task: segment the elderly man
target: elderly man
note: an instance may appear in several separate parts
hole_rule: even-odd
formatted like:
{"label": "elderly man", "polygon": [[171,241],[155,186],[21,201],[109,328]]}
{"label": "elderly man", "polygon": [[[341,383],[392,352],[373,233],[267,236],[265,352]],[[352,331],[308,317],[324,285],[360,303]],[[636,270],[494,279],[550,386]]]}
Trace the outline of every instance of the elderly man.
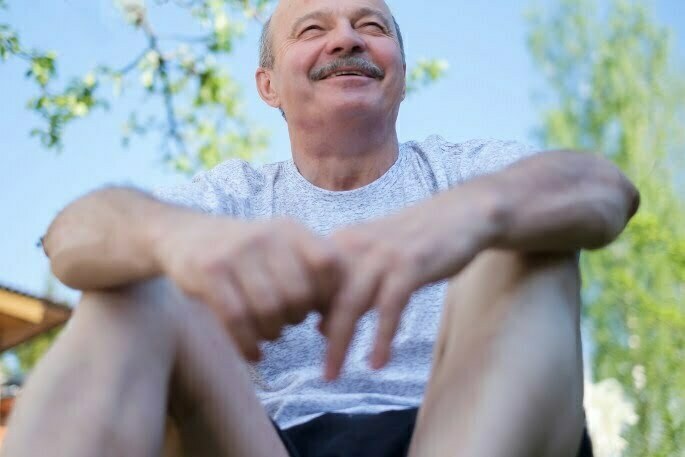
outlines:
{"label": "elderly man", "polygon": [[434,135],[423,142],[397,143],[396,120],[405,92],[405,62],[400,30],[383,0],[283,0],[264,30],[257,88],[265,102],[283,112],[289,131],[293,159],[255,169],[243,161],[229,160],[180,187],[158,191],[156,198],[131,189],[107,187],[74,201],[53,222],[44,240],[53,271],[65,284],[85,291],[71,322],[29,380],[10,425],[3,456],[153,456],[162,452],[167,412],[176,424],[185,455],[247,457],[325,456],[510,457],[591,455],[581,441],[584,426],[577,251],[605,246],[619,234],[638,207],[638,191],[612,164],[591,155],[568,151],[538,153],[513,142],[472,141],[454,145]]}

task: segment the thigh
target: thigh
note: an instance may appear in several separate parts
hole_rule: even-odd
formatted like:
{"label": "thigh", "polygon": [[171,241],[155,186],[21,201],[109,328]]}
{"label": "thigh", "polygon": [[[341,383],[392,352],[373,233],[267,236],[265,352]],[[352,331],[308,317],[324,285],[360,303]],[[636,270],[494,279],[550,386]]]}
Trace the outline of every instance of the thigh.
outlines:
{"label": "thigh", "polygon": [[170,411],[173,421],[177,425],[184,455],[196,457],[209,456],[241,457],[245,456],[266,457],[287,457],[288,454],[264,408],[255,393],[248,366],[234,345],[225,328],[207,306],[185,296],[166,280],[165,285],[171,292],[171,299],[180,304],[177,309],[178,337],[177,353],[172,375],[170,402]]}
{"label": "thigh", "polygon": [[446,449],[464,448],[464,455],[576,455],[573,447],[579,444],[582,430],[582,366],[579,329],[579,278],[575,259],[571,256],[531,256],[505,251],[486,251],[480,255],[458,276],[451,281],[446,300],[430,378],[412,442],[412,456],[443,455]]}

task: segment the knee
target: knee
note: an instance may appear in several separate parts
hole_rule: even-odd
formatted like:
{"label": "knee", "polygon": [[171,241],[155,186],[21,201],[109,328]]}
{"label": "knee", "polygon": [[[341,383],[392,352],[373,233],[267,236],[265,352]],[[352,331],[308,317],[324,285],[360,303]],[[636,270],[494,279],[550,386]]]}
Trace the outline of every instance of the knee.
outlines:
{"label": "knee", "polygon": [[178,317],[178,310],[183,301],[182,296],[169,280],[162,278],[155,278],[116,288],[99,290],[85,291],[82,296],[66,329],[79,332],[87,331],[91,333],[95,331],[107,329],[108,333],[114,332],[123,333],[122,337],[130,337],[132,333],[141,332],[149,336],[172,336],[176,332]]}
{"label": "knee", "polygon": [[[556,303],[567,308],[570,304],[573,314],[578,314],[580,278],[576,253],[529,253],[506,250],[486,250],[481,253],[461,272],[449,281],[446,304],[460,303],[456,307],[472,306],[476,312],[491,313],[499,303],[509,309],[518,303],[526,308],[517,310],[524,313],[531,310],[531,304],[538,303],[542,306],[554,307]],[[518,300],[522,295],[529,296],[532,300]]]}
{"label": "knee", "polygon": [[531,253],[509,250],[500,250],[490,249],[480,253],[464,271],[469,275],[471,281],[483,284],[488,283],[503,287],[509,287],[516,286],[520,281],[532,276],[546,275],[558,276],[568,281],[575,282],[577,271],[577,258],[575,253]]}
{"label": "knee", "polygon": [[519,351],[523,364],[534,365],[541,380],[548,377],[556,383],[563,382],[567,387],[577,389],[582,382],[579,277],[575,255],[536,255],[506,251],[486,251],[476,258],[462,274],[452,279],[446,297],[444,319],[445,336],[442,341],[443,353],[470,358],[484,351]]}

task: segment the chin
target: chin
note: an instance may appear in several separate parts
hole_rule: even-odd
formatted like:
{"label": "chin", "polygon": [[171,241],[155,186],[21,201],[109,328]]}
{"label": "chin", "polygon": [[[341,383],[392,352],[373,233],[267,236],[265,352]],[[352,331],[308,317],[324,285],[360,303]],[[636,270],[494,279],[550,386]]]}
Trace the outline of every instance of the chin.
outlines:
{"label": "chin", "polygon": [[337,96],[331,100],[326,100],[325,105],[329,108],[326,110],[337,116],[347,116],[363,118],[384,112],[384,106],[377,101],[379,100],[370,100],[367,96],[363,97],[351,95],[345,95],[343,96]]}

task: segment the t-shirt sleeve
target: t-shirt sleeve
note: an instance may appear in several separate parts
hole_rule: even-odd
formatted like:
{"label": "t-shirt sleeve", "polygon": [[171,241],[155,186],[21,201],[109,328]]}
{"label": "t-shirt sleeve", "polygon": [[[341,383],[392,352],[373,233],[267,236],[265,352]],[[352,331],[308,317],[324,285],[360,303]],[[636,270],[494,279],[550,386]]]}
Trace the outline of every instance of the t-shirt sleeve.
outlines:
{"label": "t-shirt sleeve", "polygon": [[204,172],[193,177],[190,182],[172,186],[162,186],[154,188],[152,191],[154,197],[166,203],[187,207],[206,213],[220,215],[218,214],[232,215],[234,212],[233,203],[230,196],[224,195],[207,176]]}
{"label": "t-shirt sleeve", "polygon": [[478,139],[469,141],[462,144],[462,151],[460,155],[460,161],[459,168],[462,178],[466,180],[500,171],[516,162],[536,154],[540,151],[528,144],[515,141],[507,141],[488,139]]}
{"label": "t-shirt sleeve", "polygon": [[219,215],[224,215],[243,218],[248,216],[250,197],[260,188],[263,177],[246,162],[239,160],[229,160],[207,171],[198,172],[190,181],[179,185],[158,187],[153,189],[152,193],[154,197],[164,202],[187,207],[210,214]]}
{"label": "t-shirt sleeve", "polygon": [[428,138],[424,144],[430,144],[428,149],[432,149],[440,156],[439,163],[446,175],[449,187],[456,185],[477,177],[497,172],[520,160],[536,154],[539,150],[527,144],[515,141],[507,141],[491,139],[475,139],[459,143],[451,143],[436,135]]}

